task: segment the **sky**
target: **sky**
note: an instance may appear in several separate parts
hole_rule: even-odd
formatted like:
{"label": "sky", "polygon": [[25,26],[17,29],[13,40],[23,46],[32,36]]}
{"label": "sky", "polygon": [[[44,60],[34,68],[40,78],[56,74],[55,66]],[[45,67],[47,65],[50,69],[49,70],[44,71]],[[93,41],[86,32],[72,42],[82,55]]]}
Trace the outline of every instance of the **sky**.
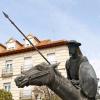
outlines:
{"label": "sky", "polygon": [[94,68],[98,77],[100,78],[100,67],[99,69],[100,63],[100,17],[100,0],[0,0],[0,43],[1,43],[5,44],[8,39],[12,37],[20,41],[21,42],[23,42],[23,36],[21,36],[15,28],[9,23],[7,19],[5,19],[2,13],[2,11],[6,12],[10,17],[25,34],[28,35],[29,33],[33,33],[33,35],[38,37],[40,39],[63,40],[61,39],[68,40],[76,40],[80,42],[81,42],[82,46],[80,47],[84,56],[88,56],[87,57]]}

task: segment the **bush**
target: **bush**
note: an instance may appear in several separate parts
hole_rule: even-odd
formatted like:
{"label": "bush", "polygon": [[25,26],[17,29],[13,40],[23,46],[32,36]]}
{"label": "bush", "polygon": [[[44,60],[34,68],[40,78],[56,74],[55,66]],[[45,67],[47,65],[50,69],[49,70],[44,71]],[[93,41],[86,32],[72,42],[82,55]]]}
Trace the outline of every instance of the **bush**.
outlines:
{"label": "bush", "polygon": [[4,90],[0,90],[0,100],[14,100],[12,98],[12,94],[11,93]]}

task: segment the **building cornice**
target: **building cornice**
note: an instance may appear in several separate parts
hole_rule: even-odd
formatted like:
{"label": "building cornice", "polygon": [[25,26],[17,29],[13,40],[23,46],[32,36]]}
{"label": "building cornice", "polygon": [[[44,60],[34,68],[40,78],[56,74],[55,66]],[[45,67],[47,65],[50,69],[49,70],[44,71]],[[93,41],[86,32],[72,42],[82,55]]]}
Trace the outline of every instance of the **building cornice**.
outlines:
{"label": "building cornice", "polygon": [[[12,55],[17,54],[23,53],[31,51],[35,51],[35,49],[31,46],[29,47],[22,47],[18,49],[14,50],[7,50],[1,53],[0,52],[0,57]],[[60,40],[58,41],[53,41],[43,44],[40,43],[35,46],[39,49],[45,49],[59,46],[67,45],[68,43],[69,42],[64,40]]]}

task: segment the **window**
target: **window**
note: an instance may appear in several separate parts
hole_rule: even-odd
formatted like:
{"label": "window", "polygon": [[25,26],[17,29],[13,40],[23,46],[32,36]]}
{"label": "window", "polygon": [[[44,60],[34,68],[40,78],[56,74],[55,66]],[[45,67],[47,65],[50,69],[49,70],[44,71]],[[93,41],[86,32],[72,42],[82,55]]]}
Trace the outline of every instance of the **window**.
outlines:
{"label": "window", "polygon": [[24,60],[24,70],[27,70],[31,68],[32,66],[32,57],[25,57]]}
{"label": "window", "polygon": [[[28,47],[32,45],[30,44],[29,41],[26,40],[25,43],[25,47]],[[33,38],[29,39],[33,44],[33,39],[31,39]]]}
{"label": "window", "polygon": [[49,53],[48,55],[47,53],[47,58],[51,64],[53,64],[57,62],[56,60],[55,53]]}
{"label": "window", "polygon": [[11,72],[12,70],[12,60],[7,60],[6,63],[5,71],[7,72]]}
{"label": "window", "polygon": [[10,82],[8,83],[4,83],[4,90],[8,91],[8,93],[11,89],[11,83]]}
{"label": "window", "polygon": [[30,46],[30,44],[25,44],[28,46],[26,47]]}
{"label": "window", "polygon": [[8,43],[7,45],[7,49],[10,50],[16,49],[15,48],[15,43]]}

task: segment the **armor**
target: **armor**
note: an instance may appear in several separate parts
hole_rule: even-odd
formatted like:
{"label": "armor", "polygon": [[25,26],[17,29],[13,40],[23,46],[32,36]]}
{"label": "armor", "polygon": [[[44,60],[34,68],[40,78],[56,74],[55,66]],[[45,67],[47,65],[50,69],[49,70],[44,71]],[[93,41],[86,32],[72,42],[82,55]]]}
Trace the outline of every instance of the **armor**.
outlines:
{"label": "armor", "polygon": [[88,60],[85,58],[83,62],[81,64],[79,70],[79,79],[80,87],[83,92],[86,96],[90,98],[94,98],[96,96],[97,90],[97,84],[98,86],[97,81],[97,77],[95,72],[91,64],[89,64]]}
{"label": "armor", "polygon": [[75,59],[70,58],[70,59],[66,61],[66,66],[65,64],[66,68],[67,74],[68,79],[73,80],[79,80],[79,70],[80,64],[81,64],[83,59],[85,58],[81,56],[79,56]]}
{"label": "armor", "polygon": [[[70,81],[71,79],[72,84],[76,87],[78,86],[76,85],[79,85],[82,92],[84,94],[89,98],[93,98],[92,99],[95,100],[94,98],[95,98],[97,91],[97,77],[95,72],[92,66],[89,62],[86,57],[81,54],[81,56],[77,51],[78,49],[81,44],[75,41],[70,41],[68,46],[69,50],[69,54],[71,55],[70,59],[66,61],[66,65],[64,66],[66,66],[67,76]],[[75,82],[79,82],[79,84],[75,84],[77,83]],[[74,85],[73,83],[74,81]]]}

